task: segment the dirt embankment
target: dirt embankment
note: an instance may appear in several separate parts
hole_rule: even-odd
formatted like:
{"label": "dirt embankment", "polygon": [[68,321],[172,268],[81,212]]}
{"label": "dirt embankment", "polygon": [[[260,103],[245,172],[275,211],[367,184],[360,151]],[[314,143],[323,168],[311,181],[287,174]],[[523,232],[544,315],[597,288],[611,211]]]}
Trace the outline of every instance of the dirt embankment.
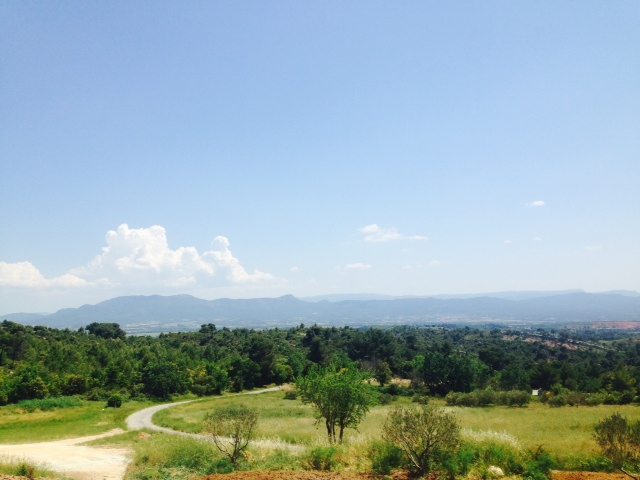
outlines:
{"label": "dirt embankment", "polygon": [[554,471],[551,476],[552,480],[629,480],[631,478],[621,473],[590,472],[579,471]]}

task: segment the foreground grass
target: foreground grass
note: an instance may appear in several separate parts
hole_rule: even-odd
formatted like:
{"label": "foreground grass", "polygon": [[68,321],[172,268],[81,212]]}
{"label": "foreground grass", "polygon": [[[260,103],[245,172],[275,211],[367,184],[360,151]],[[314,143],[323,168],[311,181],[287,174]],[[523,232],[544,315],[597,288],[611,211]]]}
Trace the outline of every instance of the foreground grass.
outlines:
{"label": "foreground grass", "polygon": [[59,439],[98,434],[114,428],[125,428],[125,418],[135,411],[153,404],[149,402],[127,402],[119,409],[106,408],[104,401],[94,402],[81,400],[80,405],[67,408],[59,408],[45,411],[37,410],[29,412],[19,406],[13,405],[0,407],[0,443],[13,443],[11,444]]}
{"label": "foreground grass", "polygon": [[45,468],[22,462],[17,462],[15,463],[0,463],[0,474],[25,477],[32,477],[39,480],[71,480],[67,477],[50,471]]}
{"label": "foreground grass", "polygon": [[[554,408],[534,402],[525,408],[495,407],[474,408],[452,407],[463,429],[473,436],[474,432],[490,432],[505,433],[513,437],[526,449],[534,449],[541,446],[559,458],[590,455],[597,450],[592,436],[593,428],[597,422],[615,412],[619,412],[631,419],[640,419],[640,408],[633,406],[564,407]],[[315,424],[312,408],[296,400],[285,400],[281,391],[254,396],[213,398],[184,405],[159,412],[154,418],[155,423],[179,430],[196,433],[201,431],[204,417],[211,410],[229,404],[242,403],[258,410],[259,418],[257,438],[273,438],[304,445],[315,445],[324,443],[325,435],[321,427]],[[356,432],[352,430],[347,432],[346,438],[348,443],[359,443],[380,437],[382,424],[390,408],[398,402],[409,402],[405,397],[390,405],[373,407]],[[435,400],[434,404],[441,405],[445,403]]]}
{"label": "foreground grass", "polygon": [[493,407],[477,408],[457,407],[453,409],[456,413],[463,428],[469,428],[477,431],[488,430],[507,433],[517,438],[523,447],[531,449],[541,446],[560,458],[593,454],[597,449],[593,436],[593,429],[596,423],[617,411],[633,420],[640,419],[640,410],[638,406],[627,405],[621,406],[611,405],[552,408],[534,401],[528,408]]}

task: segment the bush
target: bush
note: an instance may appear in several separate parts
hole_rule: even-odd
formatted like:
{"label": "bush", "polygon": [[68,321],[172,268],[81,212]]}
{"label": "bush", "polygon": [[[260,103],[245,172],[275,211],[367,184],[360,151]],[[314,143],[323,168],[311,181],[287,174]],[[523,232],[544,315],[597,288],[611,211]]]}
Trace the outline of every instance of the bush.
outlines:
{"label": "bush", "polygon": [[284,399],[289,400],[296,400],[298,396],[297,390],[296,390],[295,386],[290,386],[283,388],[284,394]]}
{"label": "bush", "polygon": [[36,410],[45,411],[76,407],[82,405],[82,401],[76,397],[52,397],[52,398],[28,400],[21,401],[16,406],[28,412],[32,412]]}
{"label": "bush", "polygon": [[25,463],[21,463],[17,468],[15,473],[19,476],[25,477],[30,480],[36,479],[35,478],[35,468],[32,466]]}
{"label": "bush", "polygon": [[120,408],[122,405],[123,401],[122,397],[118,394],[112,394],[107,400],[107,407],[112,408]]}
{"label": "bush", "polygon": [[429,406],[413,407],[405,407],[399,406],[390,411],[384,424],[383,431],[383,439],[401,449],[406,456],[412,472],[420,476],[429,474],[431,470],[443,457],[456,451],[460,442],[460,429],[455,416],[444,409]]}
{"label": "bush", "polygon": [[62,388],[62,392],[66,395],[72,395],[83,394],[86,390],[86,378],[80,375],[74,374],[70,374],[63,377]]}
{"label": "bush", "polygon": [[367,453],[372,465],[372,471],[377,474],[382,475],[388,475],[393,470],[404,465],[404,456],[402,450],[387,442],[382,441],[378,441],[371,444]]}
{"label": "bush", "polygon": [[305,464],[310,470],[331,471],[335,470],[338,465],[336,458],[337,452],[337,447],[317,447],[312,449],[307,456]]}
{"label": "bush", "polygon": [[527,462],[523,477],[528,480],[548,480],[551,469],[555,466],[556,463],[551,454],[541,447],[538,448],[529,452],[530,460]]}
{"label": "bush", "polygon": [[415,394],[412,397],[411,401],[414,403],[418,403],[423,405],[427,405],[429,402],[429,397],[425,395]]}
{"label": "bush", "polygon": [[567,396],[564,394],[560,394],[558,395],[554,395],[549,398],[547,402],[549,406],[554,407],[561,407],[567,405]]}
{"label": "bush", "polygon": [[241,404],[219,408],[208,414],[205,419],[205,431],[211,435],[215,445],[221,453],[228,457],[232,464],[236,465],[244,456],[249,443],[253,436],[258,419],[258,414],[256,410]]}
{"label": "bush", "polygon": [[379,395],[378,401],[380,405],[387,405],[391,403],[391,402],[395,400],[394,396],[391,395],[386,393],[383,393]]}

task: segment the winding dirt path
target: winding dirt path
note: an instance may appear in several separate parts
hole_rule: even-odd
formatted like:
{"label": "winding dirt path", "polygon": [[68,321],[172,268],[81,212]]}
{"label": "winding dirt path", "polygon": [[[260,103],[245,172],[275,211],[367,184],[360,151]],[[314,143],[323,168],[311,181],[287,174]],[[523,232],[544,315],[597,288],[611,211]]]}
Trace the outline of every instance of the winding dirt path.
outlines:
{"label": "winding dirt path", "polygon": [[[127,448],[97,447],[82,445],[91,441],[124,433],[123,429],[116,429],[97,435],[52,441],[22,444],[0,444],[0,459],[13,463],[22,461],[40,466],[63,474],[77,480],[122,480],[131,459],[132,451]],[[200,440],[211,441],[207,436],[186,433],[155,425],[152,420],[153,415],[159,411],[179,405],[192,402],[191,400],[158,405],[143,409],[132,414],[126,420],[128,430],[148,430],[194,438]],[[241,392],[235,395],[253,395],[276,391],[281,387],[273,387],[264,389],[246,392]],[[256,441],[257,446],[273,447],[268,441]],[[300,448],[296,446],[289,446],[293,449]],[[285,443],[284,448],[290,448]]]}
{"label": "winding dirt path", "polygon": [[115,429],[103,434],[53,441],[23,444],[0,445],[0,458],[5,459],[13,463],[22,461],[44,467],[78,480],[122,480],[130,459],[130,450],[122,448],[92,447],[80,444],[120,434],[125,431],[121,429]]}

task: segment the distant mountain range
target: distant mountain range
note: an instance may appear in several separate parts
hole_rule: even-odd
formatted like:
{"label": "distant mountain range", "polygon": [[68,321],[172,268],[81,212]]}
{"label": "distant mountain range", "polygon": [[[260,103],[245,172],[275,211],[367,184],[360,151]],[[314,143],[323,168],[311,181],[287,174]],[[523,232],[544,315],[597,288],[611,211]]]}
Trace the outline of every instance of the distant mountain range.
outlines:
{"label": "distant mountain range", "polygon": [[203,324],[213,323],[219,326],[261,328],[294,326],[300,323],[326,325],[348,325],[352,326],[451,323],[587,323],[609,321],[640,321],[640,293],[628,291],[597,293],[587,293],[580,291],[557,292],[507,292],[479,295],[458,295],[430,297],[398,297],[363,294],[316,297],[300,299],[290,295],[274,298],[204,300],[188,295],[162,296],[126,296],[114,298],[94,305],[84,305],[78,308],[65,308],[51,314],[18,313],[2,315],[0,318],[26,324],[75,329],[93,322],[117,322],[129,333],[149,333],[196,330]]}

